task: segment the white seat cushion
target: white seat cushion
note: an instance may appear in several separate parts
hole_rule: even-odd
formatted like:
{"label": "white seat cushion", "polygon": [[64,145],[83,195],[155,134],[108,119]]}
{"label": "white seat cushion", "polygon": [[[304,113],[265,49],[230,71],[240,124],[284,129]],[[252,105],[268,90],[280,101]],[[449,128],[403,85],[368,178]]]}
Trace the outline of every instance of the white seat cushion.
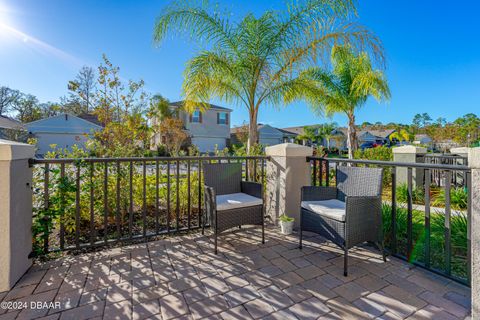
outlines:
{"label": "white seat cushion", "polygon": [[263,203],[262,199],[243,193],[236,193],[232,194],[219,195],[217,197],[216,195],[217,211],[229,210],[237,208],[247,207],[261,205]]}
{"label": "white seat cushion", "polygon": [[318,214],[335,220],[345,222],[346,208],[345,202],[335,199],[330,200],[316,201],[301,201],[301,207],[310,211],[314,212]]}

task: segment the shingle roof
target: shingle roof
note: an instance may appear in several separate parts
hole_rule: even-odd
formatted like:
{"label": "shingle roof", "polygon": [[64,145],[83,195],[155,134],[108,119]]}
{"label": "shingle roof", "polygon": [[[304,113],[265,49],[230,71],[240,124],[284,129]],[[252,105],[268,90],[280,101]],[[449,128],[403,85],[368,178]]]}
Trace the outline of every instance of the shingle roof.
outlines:
{"label": "shingle roof", "polygon": [[[209,108],[213,109],[229,111],[234,111],[231,109],[227,108],[212,104],[208,104],[209,106]],[[184,100],[181,101],[171,102],[170,105],[180,107],[182,107],[184,103]]]}
{"label": "shingle roof", "polygon": [[100,122],[97,116],[93,114],[89,114],[85,113],[77,116],[82,119],[93,123],[99,126],[104,126],[103,123]]}
{"label": "shingle roof", "polygon": [[6,116],[2,115],[0,115],[0,128],[6,129],[10,129],[25,130],[25,126],[20,122],[16,120]]}

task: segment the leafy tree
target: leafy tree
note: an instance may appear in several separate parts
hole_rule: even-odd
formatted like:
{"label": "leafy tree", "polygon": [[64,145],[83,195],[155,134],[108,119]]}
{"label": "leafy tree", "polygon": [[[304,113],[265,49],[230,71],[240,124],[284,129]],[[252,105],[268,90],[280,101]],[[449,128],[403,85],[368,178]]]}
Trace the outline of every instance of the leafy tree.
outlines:
{"label": "leafy tree", "polygon": [[392,141],[396,141],[394,140],[401,142],[407,141],[408,142],[412,142],[414,138],[414,135],[405,129],[400,129],[400,130],[395,132],[390,135],[390,140]]}
{"label": "leafy tree", "polygon": [[468,146],[474,142],[476,142],[480,137],[480,118],[476,115],[472,113],[469,113],[460,118],[456,119],[454,122],[454,124],[457,129],[457,135],[455,136],[455,140],[460,143],[464,144]]}
{"label": "leafy tree", "polygon": [[320,125],[317,130],[317,133],[321,140],[325,139],[326,143],[327,150],[330,150],[330,143],[331,139],[335,136],[331,133],[338,127],[338,124],[334,122],[332,123],[325,123]]}
{"label": "leafy tree", "polygon": [[386,79],[382,71],[373,68],[370,58],[366,52],[356,53],[348,46],[334,46],[331,53],[331,58],[333,69],[331,72],[325,72],[319,69],[310,69],[308,73],[309,78],[320,83],[323,93],[317,97],[320,103],[320,107],[316,109],[318,113],[324,111],[329,115],[336,113],[343,113],[347,115],[348,119],[348,130],[347,137],[348,155],[351,160],[357,147],[355,120],[355,111],[365,104],[369,96],[373,96],[377,101],[388,100],[390,97],[390,90]]}
{"label": "leafy tree", "polygon": [[184,73],[183,92],[186,98],[186,109],[190,111],[198,107],[200,101],[202,107],[213,98],[243,106],[249,111],[249,136],[248,145],[249,153],[258,140],[257,120],[259,110],[263,105],[279,106],[286,105],[294,101],[303,100],[310,104],[317,104],[316,98],[323,94],[322,89],[303,72],[309,67],[318,70],[317,63],[322,60],[334,44],[347,43],[358,49],[370,48],[377,56],[381,56],[382,50],[379,40],[365,28],[352,20],[357,14],[352,0],[306,0],[290,4],[285,12],[268,11],[256,18],[251,12],[238,21],[232,21],[215,6],[211,6],[207,2],[175,1],[162,10],[154,28],[154,42],[159,43],[172,33],[187,34],[203,46],[188,63]]}
{"label": "leafy tree", "polygon": [[96,85],[96,74],[94,69],[87,66],[83,66],[78,73],[74,80],[69,81],[68,86],[68,90],[70,91],[70,95],[69,104],[73,106],[78,105],[79,109],[74,111],[75,114],[89,113],[93,108],[95,95]]}
{"label": "leafy tree", "polygon": [[422,114],[416,114],[412,122],[415,127],[418,128],[424,128],[430,124],[432,120],[432,118],[427,114],[429,113],[424,113]]}
{"label": "leafy tree", "polygon": [[13,109],[16,113],[16,119],[23,123],[26,123],[38,120],[43,118],[44,113],[41,107],[40,107],[38,99],[35,96],[28,94],[21,96],[14,105]]}
{"label": "leafy tree", "polygon": [[1,86],[0,89],[0,115],[3,115],[9,112],[18,100],[22,95],[19,90],[15,90],[5,86]]}
{"label": "leafy tree", "polygon": [[303,134],[301,134],[296,137],[297,141],[307,141],[311,143],[317,143],[320,139],[320,138],[317,133],[318,126],[305,126],[303,129]]}

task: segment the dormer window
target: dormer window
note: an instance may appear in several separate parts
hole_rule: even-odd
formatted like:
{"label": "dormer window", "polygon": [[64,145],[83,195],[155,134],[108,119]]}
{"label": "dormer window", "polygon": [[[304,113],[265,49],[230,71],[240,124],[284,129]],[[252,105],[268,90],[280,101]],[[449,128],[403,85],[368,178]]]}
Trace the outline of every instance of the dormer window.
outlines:
{"label": "dormer window", "polygon": [[229,120],[228,113],[226,112],[218,112],[217,115],[217,124],[226,125],[230,124],[229,123]]}

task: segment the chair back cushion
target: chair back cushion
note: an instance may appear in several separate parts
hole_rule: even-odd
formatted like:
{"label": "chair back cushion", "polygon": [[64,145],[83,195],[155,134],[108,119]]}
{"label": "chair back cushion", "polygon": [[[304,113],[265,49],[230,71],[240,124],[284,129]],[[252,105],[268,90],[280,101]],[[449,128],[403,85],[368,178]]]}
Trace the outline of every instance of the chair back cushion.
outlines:
{"label": "chair back cushion", "polygon": [[377,196],[381,195],[382,189],[382,182],[383,168],[354,167],[342,166],[337,167],[337,173],[336,177],[338,192],[338,199],[345,202],[345,196]]}
{"label": "chair back cushion", "polygon": [[242,163],[216,163],[214,164],[204,164],[204,183],[208,186],[213,187],[217,195],[239,193],[241,192],[242,168]]}

